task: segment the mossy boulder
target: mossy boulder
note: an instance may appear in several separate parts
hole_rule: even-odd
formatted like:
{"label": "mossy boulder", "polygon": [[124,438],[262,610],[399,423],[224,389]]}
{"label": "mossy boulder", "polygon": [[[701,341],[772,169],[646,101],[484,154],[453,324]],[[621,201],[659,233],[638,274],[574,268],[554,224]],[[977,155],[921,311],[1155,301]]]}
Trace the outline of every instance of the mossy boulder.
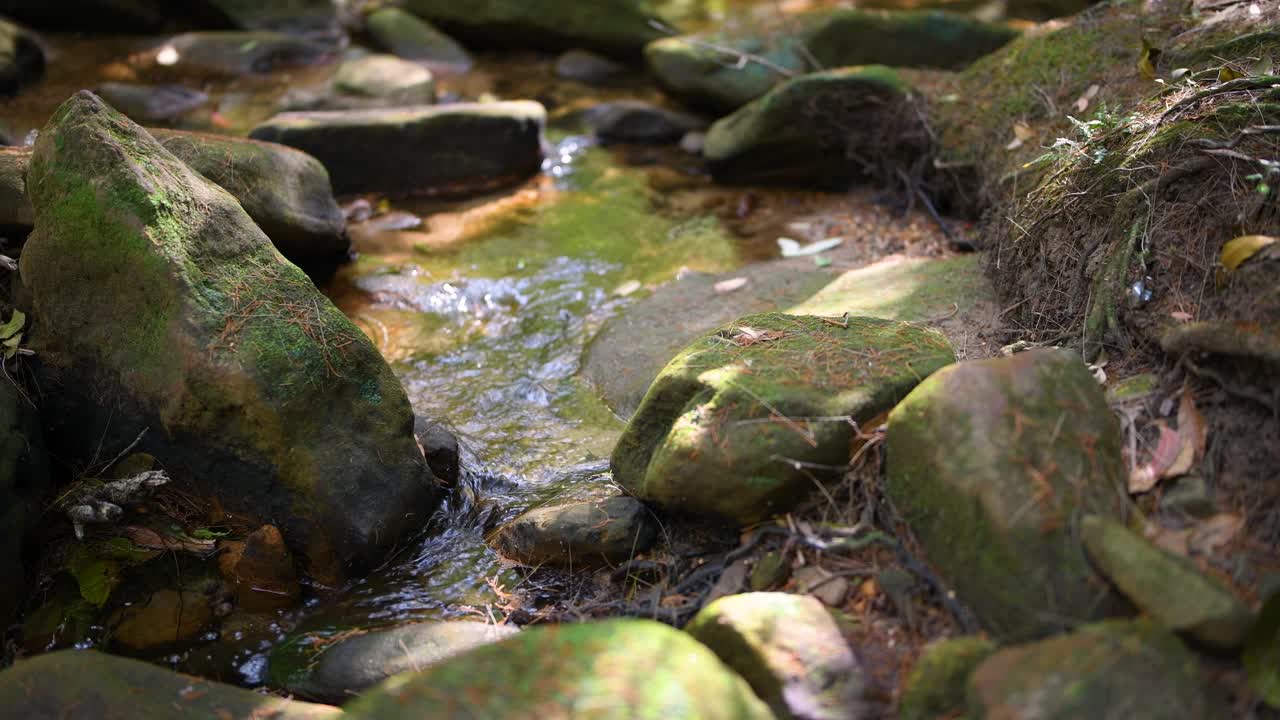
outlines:
{"label": "mossy boulder", "polygon": [[686,632],[715,652],[727,665],[746,679],[758,696],[767,702],[777,717],[813,720],[841,720],[864,717],[868,711],[864,695],[867,682],[858,660],[842,634],[839,626],[820,601],[808,595],[763,592],[734,595],[716,600],[699,612],[686,628]]}
{"label": "mossy boulder", "polygon": [[25,30],[5,20],[0,19],[0,95],[14,95],[24,86],[35,80],[43,73],[45,65],[44,52],[35,37]]}
{"label": "mossy boulder", "polygon": [[505,557],[530,566],[550,565],[571,568],[581,568],[621,563],[651,548],[657,536],[657,527],[647,508],[636,499],[624,496],[600,500],[591,500],[561,505],[539,507],[528,511],[498,529],[490,541],[492,546]]}
{"label": "mossy boulder", "polygon": [[268,717],[284,720],[318,720],[342,717],[342,711],[337,708],[268,695],[176,673],[141,661],[117,657],[90,650],[66,650],[21,661],[0,674],[0,705],[15,717],[32,718],[59,718],[65,720],[131,720],[135,718],[192,717],[244,720]]}
{"label": "mossy boulder", "polygon": [[277,645],[269,657],[269,672],[272,684],[294,694],[324,702],[341,704],[394,675],[427,667],[478,647],[504,639],[519,631],[515,626],[466,621],[419,623],[361,633],[343,633],[343,639],[331,640],[319,646],[293,640]]}
{"label": "mossy boulder", "polygon": [[[463,195],[517,183],[539,171],[542,159],[541,140],[546,114],[541,104],[527,101],[487,103],[459,103],[439,106],[377,110],[283,113],[252,130],[251,137],[292,146],[317,157],[327,168],[339,193],[377,192]],[[415,158],[413,163],[402,162],[405,157]]]}
{"label": "mossy boulder", "polygon": [[789,510],[814,490],[812,465],[836,467],[846,463],[856,424],[866,423],[888,411],[919,382],[955,359],[950,345],[942,335],[912,324],[865,318],[838,320],[771,313],[744,317],[691,343],[660,372],[617,444],[611,460],[615,480],[636,497],[674,511],[746,524]]}
{"label": "mossy boulder", "polygon": [[969,717],[979,720],[1074,720],[1081,717],[1093,720],[1203,720],[1222,716],[1223,708],[1212,703],[1196,657],[1171,632],[1150,621],[1112,621],[1084,626],[1073,633],[1030,644],[1003,649],[985,660],[972,674],[969,685]]}
{"label": "mossy boulder", "polygon": [[365,30],[379,48],[408,60],[421,63],[435,70],[458,73],[465,72],[473,66],[473,60],[465,48],[427,22],[397,7],[382,7],[365,17]]}
{"label": "mossy boulder", "polygon": [[0,381],[0,628],[8,626],[25,600],[26,572],[24,557],[29,536],[38,526],[50,488],[49,465],[38,418],[30,401],[12,380]]}
{"label": "mossy boulder", "polygon": [[318,292],[308,278],[279,254],[232,196],[185,165],[152,136],[85,91],[66,101],[54,114],[35,147],[27,180],[38,227],[25,246],[20,266],[33,317],[30,339],[55,397],[68,409],[49,416],[73,454],[127,445],[142,433],[138,449],[155,455],[172,474],[217,497],[227,509],[274,520],[315,572],[328,575],[371,567],[406,533],[422,526],[440,496],[413,437],[413,413],[398,380],[367,338]]}
{"label": "mossy boulder", "polygon": [[624,58],[638,57],[646,44],[663,36],[646,0],[548,0],[536,4],[518,0],[479,0],[461,4],[452,0],[409,0],[403,4],[409,12],[439,25],[444,30],[470,44],[507,49],[515,47],[558,50],[581,47]]}
{"label": "mossy boulder", "polygon": [[931,319],[954,314],[961,315],[980,306],[994,302],[994,292],[981,269],[981,254],[974,253],[942,258],[909,257],[897,256],[845,272],[805,301],[788,309],[788,313],[837,316],[844,313],[929,324]]}
{"label": "mossy boulder", "polygon": [[976,667],[997,650],[996,645],[984,637],[969,636],[943,640],[930,644],[921,654],[906,681],[899,707],[901,720],[932,720],[943,717],[962,717],[966,706],[966,695],[969,678]]}
{"label": "mossy boulder", "polygon": [[[171,153],[195,171],[233,195],[245,211],[286,258],[309,272],[322,276],[349,258],[350,249],[345,230],[345,218],[334,197],[327,171],[315,158],[286,146],[214,134],[152,128],[148,132]],[[0,148],[0,226],[12,226],[28,232],[34,224],[34,214],[26,190],[25,179],[32,153],[30,148]]]}
{"label": "mossy boulder", "polygon": [[1079,520],[1085,512],[1116,518],[1122,511],[1124,465],[1121,458],[1119,428],[1095,379],[1075,354],[1065,350],[1037,350],[1005,358],[960,363],[932,375],[890,413],[887,440],[887,492],[921,542],[930,562],[993,634],[1003,639],[1043,636],[1107,614],[1115,607],[1107,584],[1092,570],[1079,541]]}
{"label": "mossy boulder", "polygon": [[354,717],[409,717],[430,719],[477,718],[500,720],[535,717],[545,720],[602,720],[621,716],[656,720],[668,718],[699,718],[703,720],[767,720],[774,717],[746,683],[705,647],[686,634],[656,622],[639,620],[615,620],[606,622],[535,627],[498,643],[481,647],[415,673],[405,673],[389,679],[346,707]]}
{"label": "mossy boulder", "polygon": [[927,135],[912,107],[912,90],[892,69],[882,66],[864,66],[804,75],[786,82],[712,125],[706,136],[703,154],[713,175],[718,181],[838,185],[870,175],[876,176],[889,166],[900,166],[924,155]]}
{"label": "mossy boulder", "polygon": [[1188,559],[1170,554],[1152,544],[1120,523],[1095,516],[1086,516],[1081,524],[1082,538],[1089,556],[1102,572],[1139,609],[1165,626],[1209,648],[1220,651],[1239,650],[1246,641],[1253,622],[1253,616],[1227,587],[1203,573]]}
{"label": "mossy boulder", "polygon": [[901,11],[839,9],[815,11],[791,18],[781,27],[756,26],[732,33],[664,38],[651,44],[645,49],[646,60],[664,89],[692,105],[728,113],[761,96],[780,83],[814,70],[865,65],[958,69],[1002,47],[1018,34],[1004,25],[981,22],[959,14],[935,10]]}
{"label": "mossy boulder", "polygon": [[285,257],[308,272],[323,275],[349,258],[350,248],[345,229],[345,217],[334,197],[329,176],[323,165],[310,155],[282,145],[204,133],[151,129],[151,133],[163,147],[201,175],[230,193]]}

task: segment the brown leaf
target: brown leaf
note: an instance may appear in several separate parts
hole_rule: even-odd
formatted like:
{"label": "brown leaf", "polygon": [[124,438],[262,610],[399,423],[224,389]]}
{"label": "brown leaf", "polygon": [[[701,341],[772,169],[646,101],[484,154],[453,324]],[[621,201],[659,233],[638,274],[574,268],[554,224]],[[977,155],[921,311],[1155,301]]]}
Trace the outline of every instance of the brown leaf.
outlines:
{"label": "brown leaf", "polygon": [[1178,432],[1184,443],[1190,444],[1194,451],[1194,460],[1198,461],[1203,459],[1205,455],[1207,442],[1207,424],[1203,416],[1196,407],[1194,398],[1188,387],[1184,387],[1181,396],[1178,413]]}
{"label": "brown leaf", "polygon": [[1236,537],[1244,527],[1244,517],[1231,513],[1221,513],[1205,520],[1197,525],[1192,531],[1188,540],[1188,547],[1191,553],[1201,555],[1212,554],[1215,550],[1228,544]]}
{"label": "brown leaf", "polygon": [[137,546],[148,549],[161,550],[183,551],[198,554],[203,554],[211,552],[215,549],[215,540],[207,540],[182,539],[170,536],[163,536],[149,528],[135,526],[125,527],[125,535]]}
{"label": "brown leaf", "polygon": [[1189,553],[1189,541],[1193,531],[1189,529],[1175,530],[1163,528],[1153,528],[1148,530],[1147,536],[1156,546],[1168,552],[1186,557]]}
{"label": "brown leaf", "polygon": [[737,277],[715,283],[714,290],[717,294],[726,294],[737,290],[743,287],[748,283],[749,279],[745,277]]}
{"label": "brown leaf", "polygon": [[1179,459],[1183,446],[1180,435],[1162,422],[1157,424],[1161,432],[1157,446],[1150,459],[1146,464],[1134,469],[1129,479],[1129,492],[1134,495],[1150,491],[1160,481]]}

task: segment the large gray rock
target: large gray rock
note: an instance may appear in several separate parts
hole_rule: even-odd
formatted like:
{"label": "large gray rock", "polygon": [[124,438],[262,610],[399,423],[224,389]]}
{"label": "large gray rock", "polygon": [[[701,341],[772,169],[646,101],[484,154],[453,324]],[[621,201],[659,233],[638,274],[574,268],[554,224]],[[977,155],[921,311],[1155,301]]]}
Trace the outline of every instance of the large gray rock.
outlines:
{"label": "large gray rock", "polygon": [[304,652],[289,643],[278,646],[270,656],[269,672],[273,683],[291,693],[324,702],[340,704],[394,675],[411,670],[419,670],[475,648],[504,639],[519,631],[514,625],[491,625],[483,622],[453,621],[410,624],[395,628],[375,630],[326,644],[317,654]]}
{"label": "large gray rock", "polygon": [[36,79],[43,73],[45,65],[44,53],[38,41],[28,32],[10,22],[0,19],[0,95],[14,95],[25,85]]}
{"label": "large gray rock", "polygon": [[546,116],[544,107],[534,102],[462,103],[441,106],[377,110],[283,113],[252,130],[251,137],[292,146],[317,157],[328,169],[338,193],[376,192],[463,195],[519,182],[539,171],[542,158],[541,138]]}
{"label": "large gray rock", "polygon": [[629,497],[616,497],[605,500],[590,500],[569,504],[535,508],[519,516],[499,529],[490,543],[504,556],[529,566],[547,565],[572,568],[579,568],[621,563],[650,548],[657,537],[657,527],[643,503]]}
{"label": "large gray rock", "polygon": [[176,52],[176,62],[172,63],[172,69],[180,74],[232,78],[241,76],[267,74],[277,70],[322,64],[333,60],[337,54],[332,46],[304,38],[268,31],[205,31],[185,33],[171,38],[156,49],[157,58],[168,49]]}
{"label": "large gray rock", "polygon": [[172,122],[208,103],[208,94],[175,84],[153,85],[122,82],[103,82],[93,90],[114,108],[136,122],[146,125],[164,125]]}
{"label": "large gray rock", "polygon": [[913,106],[912,90],[892,69],[882,66],[863,66],[804,75],[788,81],[712,125],[705,138],[703,154],[713,175],[718,181],[839,185],[861,178],[892,177],[890,171],[925,155],[929,136]]}
{"label": "large gray rock", "polygon": [[39,525],[50,486],[48,457],[45,450],[39,421],[34,408],[12,380],[0,381],[0,631],[9,626],[25,598],[26,574],[23,558],[28,536]]}
{"label": "large gray rock", "polygon": [[27,180],[37,224],[22,253],[21,270],[34,318],[31,342],[41,360],[48,385],[69,409],[53,416],[67,441],[89,456],[96,447],[123,448],[149,427],[137,448],[156,456],[173,475],[218,498],[230,510],[274,520],[314,573],[328,579],[373,566],[407,533],[421,527],[440,497],[413,436],[413,415],[401,385],[369,340],[317,291],[309,279],[277,251],[232,196],[185,165],[151,135],[84,91],[58,108],[37,142]]}
{"label": "large gray rock", "polygon": [[997,359],[960,363],[933,374],[890,413],[887,439],[887,492],[922,544],[929,561],[993,634],[1000,638],[1037,638],[1110,613],[1117,608],[1108,585],[1092,570],[1079,540],[1079,521],[1086,512],[1115,518],[1122,512],[1124,464],[1121,459],[1119,429],[1096,380],[1075,354],[1065,350],[1043,350]]}
{"label": "large gray rock", "polygon": [[988,658],[974,671],[969,680],[968,716],[977,720],[1168,720],[1206,720],[1223,717],[1225,709],[1212,703],[1196,657],[1169,631],[1150,621],[1108,621],[1083,627],[1076,631],[1036,643],[1003,649]]}
{"label": "large gray rock", "polygon": [[340,34],[337,1],[331,0],[195,0],[194,5],[206,4],[213,11],[225,17],[228,24],[238,29],[275,31],[301,35],[334,36]]}
{"label": "large gray rock", "polygon": [[460,44],[425,21],[397,7],[383,7],[366,16],[366,31],[380,48],[407,60],[419,62],[437,71],[459,73],[466,72],[474,65],[471,56]]}
{"label": "large gray rock", "polygon": [[506,49],[513,47],[548,49],[565,49],[581,47],[620,57],[638,57],[646,43],[661,37],[662,33],[644,0],[545,0],[536,4],[520,0],[478,0],[462,3],[451,0],[406,0],[404,7],[420,17],[438,24],[446,31],[471,44]]}
{"label": "large gray rock", "polygon": [[276,720],[320,720],[341,718],[344,714],[337,708],[277,697],[176,673],[145,662],[113,656],[90,650],[66,650],[20,661],[11,668],[0,673],[0,706],[8,716],[30,720],[130,720],[138,718],[188,717],[245,720],[268,718]]}
{"label": "large gray rock", "polygon": [[1252,613],[1221,583],[1204,574],[1188,559],[1170,554],[1152,544],[1120,523],[1095,516],[1086,516],[1081,524],[1082,538],[1089,556],[1102,572],[1140,610],[1172,630],[1184,633],[1196,642],[1215,650],[1228,652],[1241,649],[1247,639],[1254,620]]}
{"label": "large gray rock", "polygon": [[610,142],[649,144],[674,144],[689,132],[704,130],[708,124],[701,118],[682,112],[672,110],[641,101],[624,100],[604,103],[590,108],[585,115],[586,123],[602,141]]}
{"label": "large gray rock", "polygon": [[670,93],[692,105],[727,113],[762,95],[785,80],[815,70],[877,64],[896,67],[919,67],[959,69],[1006,44],[1018,34],[1006,26],[984,23],[962,15],[935,10],[901,11],[841,9],[815,11],[787,19],[780,27],[751,27],[728,35],[678,36],[658,40],[645,49],[647,61],[660,83]]}
{"label": "large gray rock", "polygon": [[721,598],[702,609],[686,628],[693,637],[709,647],[731,668],[743,676],[759,696],[768,703],[778,718],[795,718],[799,720],[853,720],[872,716],[864,694],[868,681],[861,666],[834,619],[820,601],[810,596],[785,593],[749,593]]}
{"label": "large gray rock", "polygon": [[344,107],[379,107],[418,105],[427,105],[435,102],[435,81],[430,71],[420,65],[401,59],[394,55],[372,54],[348,59],[340,65],[333,79],[334,89],[338,95],[333,101]]}
{"label": "large gray rock", "polygon": [[839,320],[774,313],[746,316],[691,343],[662,370],[620,438],[611,459],[615,480],[635,497],[671,510],[745,525],[791,509],[815,490],[812,467],[837,467],[847,463],[856,424],[865,423],[888,411],[923,378],[955,360],[950,344],[941,334],[908,323],[866,318]]}

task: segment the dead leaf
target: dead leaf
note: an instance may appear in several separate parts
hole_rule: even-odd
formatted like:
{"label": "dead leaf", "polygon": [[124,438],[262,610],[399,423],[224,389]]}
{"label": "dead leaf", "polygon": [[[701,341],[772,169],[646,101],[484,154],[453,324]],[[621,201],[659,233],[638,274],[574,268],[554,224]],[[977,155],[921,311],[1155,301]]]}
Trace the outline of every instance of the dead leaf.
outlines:
{"label": "dead leaf", "polygon": [[1150,460],[1146,464],[1134,469],[1130,476],[1128,485],[1130,494],[1139,494],[1148,492],[1156,486],[1161,479],[1167,477],[1167,473],[1179,459],[1183,446],[1182,439],[1176,431],[1172,430],[1163,422],[1159,422],[1160,435],[1159,440]]}
{"label": "dead leaf", "polygon": [[745,347],[775,341],[786,337],[787,333],[775,330],[762,330],[745,326],[739,326],[734,334],[730,335],[727,339],[734,344],[740,347]]}
{"label": "dead leaf", "polygon": [[1255,76],[1267,76],[1273,74],[1273,62],[1272,57],[1268,55],[1261,58],[1251,69],[1251,74]]}
{"label": "dead leaf", "polygon": [[725,294],[733,292],[745,286],[750,280],[746,277],[737,277],[715,283],[714,287],[714,291],[719,294]]}
{"label": "dead leaf", "polygon": [[1006,145],[1006,150],[1013,150],[1019,148],[1026,142],[1034,138],[1036,134],[1030,126],[1022,122],[1017,122],[1012,127],[1014,138],[1010,143]]}
{"label": "dead leaf", "polygon": [[1193,448],[1195,461],[1202,460],[1205,456],[1207,441],[1207,424],[1204,417],[1198,410],[1195,404],[1194,398],[1188,387],[1184,387],[1181,396],[1178,413],[1178,430],[1183,442]]}
{"label": "dead leaf", "polygon": [[142,548],[156,550],[166,550],[192,552],[198,554],[207,554],[215,549],[216,541],[209,540],[182,539],[169,536],[164,536],[149,528],[134,526],[124,528],[125,535],[136,545]]}
{"label": "dead leaf", "polygon": [[620,285],[614,289],[613,294],[620,297],[625,297],[630,295],[641,289],[643,286],[641,282],[636,280],[631,280]]}
{"label": "dead leaf", "polygon": [[1244,527],[1245,522],[1243,517],[1232,513],[1222,513],[1213,516],[1200,523],[1192,530],[1188,539],[1188,548],[1192,554],[1207,555],[1228,544],[1237,536]]}
{"label": "dead leaf", "polygon": [[1171,318],[1181,323],[1190,322],[1194,317],[1189,313],[1181,311],[1176,311],[1169,314]]}
{"label": "dead leaf", "polygon": [[1093,84],[1075,101],[1074,106],[1077,112],[1084,113],[1088,108],[1090,103],[1100,90],[1100,85]]}
{"label": "dead leaf", "polygon": [[1149,526],[1146,537],[1155,545],[1168,552],[1185,557],[1189,554],[1189,540],[1193,531],[1189,529],[1175,530],[1157,527]]}
{"label": "dead leaf", "polygon": [[1221,263],[1228,272],[1234,271],[1241,265],[1263,249],[1278,242],[1280,238],[1262,235],[1247,235],[1235,238],[1225,244],[1221,252]]}

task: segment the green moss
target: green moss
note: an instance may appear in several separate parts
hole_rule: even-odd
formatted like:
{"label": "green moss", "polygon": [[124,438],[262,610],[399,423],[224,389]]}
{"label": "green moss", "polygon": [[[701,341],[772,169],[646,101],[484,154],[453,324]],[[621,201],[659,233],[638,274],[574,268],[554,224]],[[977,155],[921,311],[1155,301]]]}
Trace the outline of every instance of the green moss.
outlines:
{"label": "green moss", "polygon": [[996,650],[996,645],[986,638],[972,636],[942,640],[930,645],[925,649],[908,677],[899,708],[901,720],[933,720],[960,714],[965,710],[967,684],[972,671]]}

